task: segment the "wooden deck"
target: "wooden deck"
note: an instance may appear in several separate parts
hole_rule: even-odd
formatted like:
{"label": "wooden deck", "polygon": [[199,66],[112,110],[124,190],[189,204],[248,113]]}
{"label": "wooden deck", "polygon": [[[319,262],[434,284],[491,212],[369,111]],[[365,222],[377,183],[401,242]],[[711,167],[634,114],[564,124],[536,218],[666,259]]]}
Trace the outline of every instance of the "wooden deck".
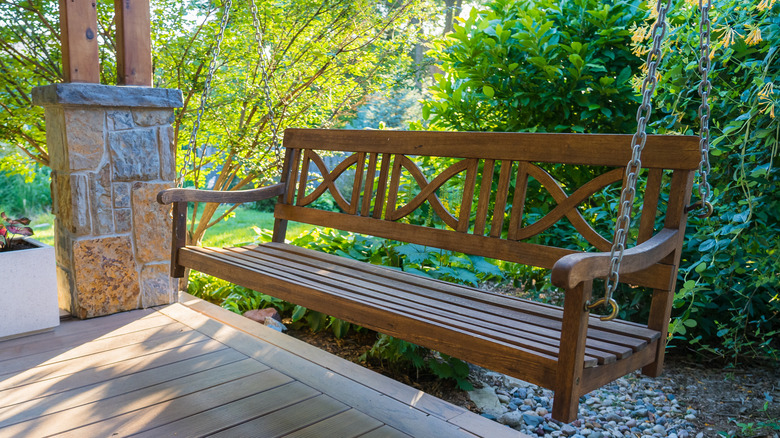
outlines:
{"label": "wooden deck", "polygon": [[237,437],[458,437],[519,437],[520,433],[414,389],[183,293],[178,304],[155,309],[140,310],[84,321],[66,321],[52,332],[0,342],[0,436],[26,437],[59,436],[100,437],[112,436],[179,437],[212,436]]}

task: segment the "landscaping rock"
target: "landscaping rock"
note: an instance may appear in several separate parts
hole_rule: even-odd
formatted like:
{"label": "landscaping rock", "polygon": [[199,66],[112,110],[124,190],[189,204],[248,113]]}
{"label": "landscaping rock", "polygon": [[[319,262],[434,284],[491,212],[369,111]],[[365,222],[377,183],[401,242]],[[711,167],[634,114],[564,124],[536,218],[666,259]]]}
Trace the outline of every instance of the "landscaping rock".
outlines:
{"label": "landscaping rock", "polygon": [[469,398],[477,407],[482,413],[487,413],[492,415],[499,416],[505,412],[505,409],[500,402],[494,388],[486,384],[485,386],[468,392]]}
{"label": "landscaping rock", "polygon": [[269,307],[269,308],[249,310],[242,315],[246,317],[260,323],[264,323],[266,318],[270,317],[278,321],[278,322],[282,322],[281,318],[278,312],[275,308]]}

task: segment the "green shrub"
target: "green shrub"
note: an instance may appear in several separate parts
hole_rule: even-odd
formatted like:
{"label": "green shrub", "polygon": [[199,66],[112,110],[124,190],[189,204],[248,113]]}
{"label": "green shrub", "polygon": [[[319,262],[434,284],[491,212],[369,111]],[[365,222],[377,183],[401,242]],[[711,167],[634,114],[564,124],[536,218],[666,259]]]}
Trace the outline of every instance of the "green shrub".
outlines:
{"label": "green shrub", "polygon": [[[50,210],[52,202],[50,188],[50,168],[32,165],[23,172],[18,172],[12,169],[3,170],[4,166],[0,162],[0,207],[10,215],[15,216],[27,215],[34,216]],[[0,156],[0,161],[7,159]]]}
{"label": "green shrub", "polygon": [[[710,75],[713,85],[712,104],[712,174],[715,214],[709,219],[690,217],[674,305],[676,310],[670,328],[672,346],[688,344],[699,352],[734,358],[778,358],[780,331],[780,241],[778,167],[774,161],[780,140],[780,90],[775,89],[780,80],[780,3],[766,0],[714,0],[712,12],[714,57]],[[431,100],[424,103],[424,114],[435,128],[459,130],[633,132],[641,62],[635,55],[648,50],[647,36],[652,17],[639,2],[551,1],[514,2],[499,0],[490,3],[485,11],[474,11],[449,38],[436,43],[433,56],[439,59],[443,74],[437,76]],[[698,78],[697,68],[698,14],[695,3],[678,1],[669,18],[671,25],[655,104],[657,117],[650,128],[659,133],[695,134]],[[620,317],[643,317],[647,295],[634,290],[618,293],[625,310]],[[605,194],[605,198],[588,206],[591,221],[600,226],[611,222],[615,194]],[[576,167],[554,177],[579,176]]]}
{"label": "green shrub", "polygon": [[609,132],[624,132],[634,127],[637,101],[631,90],[631,75],[643,62],[630,51],[631,27],[646,16],[646,11],[640,2],[621,1],[575,0],[562,1],[542,0],[523,2],[508,0],[498,0],[489,3],[484,11],[473,9],[468,19],[454,26],[454,32],[434,44],[433,57],[438,60],[443,73],[435,76],[435,83],[431,88],[433,99],[423,103],[423,115],[432,125],[454,130],[481,131]]}
{"label": "green shrub", "polygon": [[[712,83],[712,169],[710,181],[713,187],[714,214],[708,220],[691,216],[680,274],[680,287],[675,298],[676,313],[671,328],[676,345],[687,343],[702,351],[737,360],[741,357],[780,359],[780,218],[780,174],[776,161],[780,139],[780,90],[776,89],[780,77],[780,3],[765,1],[714,0],[712,22],[714,50],[710,75]],[[697,85],[696,63],[697,53],[691,42],[698,39],[696,8],[685,5],[677,9],[671,20],[674,26],[669,41],[667,67],[660,83],[657,106],[662,114],[655,125],[659,132],[696,133],[698,97],[691,89]]]}

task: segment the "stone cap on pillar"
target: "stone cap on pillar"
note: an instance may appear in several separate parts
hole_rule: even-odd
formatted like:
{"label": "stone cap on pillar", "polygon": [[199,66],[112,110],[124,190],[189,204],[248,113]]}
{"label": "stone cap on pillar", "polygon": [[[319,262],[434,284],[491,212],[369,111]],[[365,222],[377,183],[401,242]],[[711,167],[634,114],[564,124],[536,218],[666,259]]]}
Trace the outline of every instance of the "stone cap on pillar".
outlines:
{"label": "stone cap on pillar", "polygon": [[32,98],[33,104],[38,106],[61,105],[97,106],[114,107],[172,108],[179,108],[183,106],[182,90],[160,88],[125,86],[115,86],[86,83],[59,83],[36,87],[32,89]]}

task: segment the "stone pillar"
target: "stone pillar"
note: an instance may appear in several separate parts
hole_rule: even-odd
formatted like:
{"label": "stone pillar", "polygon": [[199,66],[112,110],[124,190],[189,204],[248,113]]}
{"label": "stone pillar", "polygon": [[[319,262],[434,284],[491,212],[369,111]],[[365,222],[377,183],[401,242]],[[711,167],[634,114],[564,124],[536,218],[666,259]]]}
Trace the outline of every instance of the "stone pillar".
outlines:
{"label": "stone pillar", "polygon": [[169,209],[156,203],[156,192],[174,185],[175,173],[173,128],[174,108],[182,107],[182,96],[179,90],[139,87],[123,87],[78,83],[65,83],[33,88],[33,103],[45,108],[46,134],[52,172],[52,194],[55,219],[55,245],[60,306],[81,319],[174,302],[177,283],[169,277],[170,243],[170,226]]}

